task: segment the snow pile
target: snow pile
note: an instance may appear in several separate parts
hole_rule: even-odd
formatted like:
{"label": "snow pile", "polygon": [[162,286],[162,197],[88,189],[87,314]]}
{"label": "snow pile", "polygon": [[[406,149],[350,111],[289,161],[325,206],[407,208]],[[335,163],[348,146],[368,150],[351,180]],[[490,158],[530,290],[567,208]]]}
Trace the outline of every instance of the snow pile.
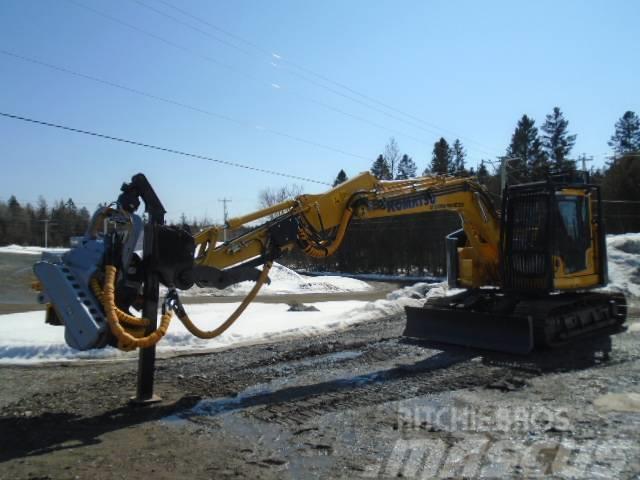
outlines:
{"label": "snow pile", "polygon": [[[291,294],[359,292],[370,290],[372,287],[366,282],[356,279],[338,276],[309,277],[301,275],[282,265],[274,263],[269,273],[271,283],[263,285],[260,291],[260,295],[278,295]],[[211,288],[199,288],[195,287],[180,294],[184,296],[246,296],[255,284],[253,281],[246,281],[228,287],[222,290]]]}
{"label": "snow pile", "polygon": [[46,252],[57,253],[63,253],[69,250],[68,248],[48,248],[32,246],[23,246],[12,244],[13,245],[4,246],[0,247],[0,253],[12,253],[32,255],[39,255],[46,251]]}
{"label": "snow pile", "polygon": [[[345,326],[358,319],[349,317],[349,312],[360,307],[367,302],[359,301],[341,301],[315,304],[319,312],[287,312],[289,307],[286,303],[270,304],[253,303],[235,323],[220,337],[210,340],[197,339],[187,332],[181,322],[174,318],[165,337],[158,345],[158,353],[169,353],[205,349],[213,349],[242,344],[271,340],[288,335],[312,335],[325,330],[334,330]],[[133,358],[137,355],[133,352],[124,353],[110,347],[104,349],[79,352],[68,347],[64,340],[64,328],[45,325],[42,311],[0,315],[0,363],[25,363],[74,360],[92,358]],[[235,309],[239,303],[185,305],[190,317],[200,328],[207,330],[217,328]]]}
{"label": "snow pile", "polygon": [[[443,277],[439,277],[431,275],[422,275],[418,276],[414,275],[396,274],[379,274],[357,273],[352,273],[340,272],[340,276],[367,281],[394,282],[401,282],[405,283],[412,282],[425,282],[430,283],[442,281]],[[336,272],[314,271],[302,271],[301,274],[312,276],[335,276]]]}
{"label": "snow pile", "polygon": [[359,308],[345,314],[355,322],[371,320],[402,314],[404,313],[404,307],[408,306],[415,307],[420,307],[424,305],[425,301],[431,298],[446,296],[462,291],[458,289],[449,289],[446,282],[432,284],[420,283],[399,289],[387,294],[386,299],[382,299],[369,302]]}
{"label": "snow pile", "polygon": [[[422,306],[425,296],[445,294],[447,288],[442,284],[426,284],[422,283],[392,292],[387,298],[371,302],[359,301],[333,301],[310,304],[316,307],[319,311],[303,312],[289,312],[289,305],[282,303],[269,304],[254,302],[236,322],[220,337],[210,340],[203,340],[193,337],[178,320],[174,319],[165,337],[158,345],[158,352],[166,354],[184,351],[219,349],[230,346],[268,341],[293,335],[298,336],[314,335],[324,331],[340,329],[359,322],[373,320],[402,313],[404,306]],[[78,352],[65,345],[63,328],[45,325],[43,311],[4,315],[0,316],[0,363],[26,363],[75,360],[81,359],[134,358],[136,354],[122,352],[110,347],[104,349]],[[186,304],[190,318],[201,328],[207,330],[215,328],[230,315],[239,303]]]}
{"label": "snow pile", "polygon": [[[367,282],[356,279],[333,275],[334,276],[313,277],[301,275],[282,265],[274,263],[268,275],[272,283],[263,285],[260,291],[260,295],[279,295],[286,294],[360,292],[369,290],[372,288]],[[233,285],[223,290],[219,290],[212,288],[202,288],[194,287],[188,291],[182,292],[182,296],[245,296],[254,286],[253,280]],[[0,248],[0,253],[15,253],[29,255],[39,255],[46,251],[52,253],[65,253],[70,249],[64,248],[48,248],[31,246],[9,245]],[[161,293],[165,294],[167,289],[163,289]]]}
{"label": "snow pile", "polygon": [[608,289],[624,292],[629,301],[635,303],[640,301],[640,233],[629,233],[631,234],[611,235],[607,236],[608,263],[609,277],[610,282],[607,288]]}

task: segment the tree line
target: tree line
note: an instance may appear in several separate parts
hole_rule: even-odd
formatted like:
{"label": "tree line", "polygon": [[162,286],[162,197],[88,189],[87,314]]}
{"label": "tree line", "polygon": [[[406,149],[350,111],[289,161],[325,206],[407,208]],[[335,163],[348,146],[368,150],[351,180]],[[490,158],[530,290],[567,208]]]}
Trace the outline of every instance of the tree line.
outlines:
{"label": "tree line", "polygon": [[[419,171],[424,175],[476,176],[481,183],[490,184],[490,178],[499,176],[499,167],[490,173],[487,165],[500,165],[505,161],[509,183],[519,183],[542,180],[555,173],[575,173],[581,165],[583,160],[591,160],[583,156],[573,157],[572,152],[577,136],[568,131],[569,123],[559,107],[554,107],[551,113],[546,116],[540,130],[536,126],[535,120],[525,114],[519,119],[503,156],[495,160],[481,159],[477,167],[467,167],[467,152],[459,138],[451,143],[442,137],[434,143],[430,160],[421,171],[411,156],[407,153],[401,154],[397,141],[392,137],[383,150],[373,162],[370,169],[371,173],[381,180],[398,180],[416,177]],[[600,184],[614,170],[621,158],[631,158],[640,151],[640,119],[634,111],[627,111],[615,124],[613,134],[608,142],[613,151],[612,160],[602,168],[589,168],[592,175]],[[335,179],[333,185],[345,182],[348,178],[345,170],[341,169]]]}
{"label": "tree line", "polygon": [[83,235],[87,228],[90,218],[90,212],[84,207],[78,208],[70,197],[67,201],[59,200],[49,207],[45,199],[41,197],[34,207],[31,203],[21,204],[14,195],[6,201],[0,201],[0,245],[14,244],[23,245],[44,245],[45,229],[47,229],[48,246],[68,246],[70,237]]}

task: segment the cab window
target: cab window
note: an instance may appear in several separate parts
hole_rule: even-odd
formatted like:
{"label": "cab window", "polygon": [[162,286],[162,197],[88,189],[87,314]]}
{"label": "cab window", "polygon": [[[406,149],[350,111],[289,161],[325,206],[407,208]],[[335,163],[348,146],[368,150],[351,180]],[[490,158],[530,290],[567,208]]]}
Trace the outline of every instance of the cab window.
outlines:
{"label": "cab window", "polygon": [[566,273],[573,273],[587,269],[586,253],[591,243],[591,232],[589,218],[589,196],[556,195],[557,208],[556,227],[556,254],[564,261]]}

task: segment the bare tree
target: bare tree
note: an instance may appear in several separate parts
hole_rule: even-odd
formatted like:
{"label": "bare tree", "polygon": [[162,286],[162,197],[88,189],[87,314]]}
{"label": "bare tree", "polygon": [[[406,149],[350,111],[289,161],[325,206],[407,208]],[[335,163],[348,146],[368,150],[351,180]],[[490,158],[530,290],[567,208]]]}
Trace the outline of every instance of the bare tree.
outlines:
{"label": "bare tree", "polygon": [[[282,187],[274,189],[270,188],[267,188],[259,192],[258,200],[260,208],[267,208],[287,200],[292,199],[302,194],[304,190],[303,186],[295,184],[290,185],[286,185]],[[272,218],[278,214],[275,214],[270,217]]]}
{"label": "bare tree", "polygon": [[396,172],[396,167],[400,158],[400,153],[398,145],[394,137],[391,137],[385,148],[384,154],[384,158],[389,166],[390,170],[390,179],[395,178]]}

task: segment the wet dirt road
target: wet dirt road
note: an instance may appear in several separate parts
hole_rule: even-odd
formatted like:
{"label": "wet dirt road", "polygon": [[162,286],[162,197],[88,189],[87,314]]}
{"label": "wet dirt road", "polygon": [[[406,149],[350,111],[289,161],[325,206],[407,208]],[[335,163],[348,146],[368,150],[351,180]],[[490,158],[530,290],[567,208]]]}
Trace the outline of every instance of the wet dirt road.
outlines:
{"label": "wet dirt road", "polygon": [[28,367],[0,366],[0,478],[129,478],[143,475],[158,478],[365,478],[499,477],[632,478],[640,473],[640,381],[640,330],[635,323],[630,331],[605,340],[587,341],[582,346],[518,357],[454,348],[445,349],[401,338],[404,319],[398,317],[359,324],[341,332],[202,354],[158,360],[157,391],[164,401],[142,409],[126,405],[135,383],[136,362],[89,362]]}

